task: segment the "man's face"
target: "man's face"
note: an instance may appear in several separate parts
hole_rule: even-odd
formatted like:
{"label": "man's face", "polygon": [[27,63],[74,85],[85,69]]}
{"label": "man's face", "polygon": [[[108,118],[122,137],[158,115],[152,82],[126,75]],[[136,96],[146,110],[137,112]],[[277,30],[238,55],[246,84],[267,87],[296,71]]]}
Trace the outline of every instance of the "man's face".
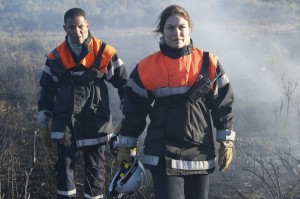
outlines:
{"label": "man's face", "polygon": [[79,45],[83,43],[86,38],[87,38],[88,34],[89,25],[87,20],[82,16],[78,16],[74,18],[68,18],[65,25],[63,26],[70,39],[73,42],[71,43],[77,44]]}

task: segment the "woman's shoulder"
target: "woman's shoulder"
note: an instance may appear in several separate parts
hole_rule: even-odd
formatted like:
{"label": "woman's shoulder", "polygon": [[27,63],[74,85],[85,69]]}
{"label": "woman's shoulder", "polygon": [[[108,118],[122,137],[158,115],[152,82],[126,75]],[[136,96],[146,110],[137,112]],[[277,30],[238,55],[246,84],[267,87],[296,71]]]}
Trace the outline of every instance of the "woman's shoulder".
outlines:
{"label": "woman's shoulder", "polygon": [[157,51],[147,56],[139,61],[139,65],[143,63],[145,63],[153,61],[153,59],[158,59],[156,58],[162,55],[161,51]]}

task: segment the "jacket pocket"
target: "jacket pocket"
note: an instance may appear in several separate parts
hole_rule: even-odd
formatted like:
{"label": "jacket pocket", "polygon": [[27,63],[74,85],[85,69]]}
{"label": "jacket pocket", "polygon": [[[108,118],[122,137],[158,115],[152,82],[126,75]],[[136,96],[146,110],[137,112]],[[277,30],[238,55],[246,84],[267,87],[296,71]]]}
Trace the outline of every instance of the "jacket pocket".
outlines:
{"label": "jacket pocket", "polygon": [[185,135],[184,140],[195,144],[204,144],[209,146],[213,145],[213,140],[212,127],[210,121],[210,114],[204,103],[200,102],[198,103],[187,103],[187,117],[185,125]]}

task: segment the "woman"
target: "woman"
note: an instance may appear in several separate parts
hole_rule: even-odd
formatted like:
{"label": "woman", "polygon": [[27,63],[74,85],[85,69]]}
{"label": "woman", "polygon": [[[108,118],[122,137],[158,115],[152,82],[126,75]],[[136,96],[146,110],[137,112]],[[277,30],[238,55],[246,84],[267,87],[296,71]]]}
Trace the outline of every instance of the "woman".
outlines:
{"label": "woman", "polygon": [[[146,126],[146,118],[149,114],[150,121],[144,143],[144,163],[151,173],[155,189],[155,198],[160,199],[204,199],[208,198],[209,186],[209,174],[215,170],[215,151],[212,126],[217,129],[217,140],[220,144],[219,153],[219,163],[221,172],[228,167],[232,159],[232,150],[235,133],[232,129],[233,118],[232,105],[234,100],[232,90],[229,81],[216,56],[211,53],[208,54],[199,49],[194,47],[190,36],[192,25],[189,15],[185,9],[177,5],[170,5],[160,15],[155,32],[163,34],[159,44],[160,50],[141,60],[132,72],[126,86],[123,111],[124,117],[118,143],[119,149],[117,158],[119,162],[125,161],[130,162],[130,149],[137,146],[137,139]],[[201,89],[194,89],[197,82]],[[201,82],[204,82],[204,87],[201,87]]]}

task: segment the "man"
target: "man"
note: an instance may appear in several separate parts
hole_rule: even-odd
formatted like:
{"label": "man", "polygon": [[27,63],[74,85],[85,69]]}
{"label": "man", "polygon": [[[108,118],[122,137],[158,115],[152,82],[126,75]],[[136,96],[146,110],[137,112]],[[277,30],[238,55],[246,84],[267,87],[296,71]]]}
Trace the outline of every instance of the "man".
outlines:
{"label": "man", "polygon": [[122,61],[118,56],[115,49],[94,37],[89,30],[89,23],[85,11],[79,8],[72,8],[65,13],[63,27],[67,34],[65,40],[50,53],[48,54],[44,70],[40,80],[41,91],[38,106],[39,137],[43,137],[46,145],[50,145],[50,135],[49,128],[51,119],[51,137],[52,141],[57,142],[57,152],[58,158],[55,166],[57,171],[57,198],[76,198],[76,191],[74,179],[75,157],[77,149],[82,149],[85,163],[85,177],[84,198],[104,198],[105,178],[105,156],[104,158],[105,144],[107,143],[112,132],[112,121],[109,104],[108,90],[104,81],[105,80],[113,85],[117,90],[122,103],[124,92],[124,86],[128,78],[128,74]]}

